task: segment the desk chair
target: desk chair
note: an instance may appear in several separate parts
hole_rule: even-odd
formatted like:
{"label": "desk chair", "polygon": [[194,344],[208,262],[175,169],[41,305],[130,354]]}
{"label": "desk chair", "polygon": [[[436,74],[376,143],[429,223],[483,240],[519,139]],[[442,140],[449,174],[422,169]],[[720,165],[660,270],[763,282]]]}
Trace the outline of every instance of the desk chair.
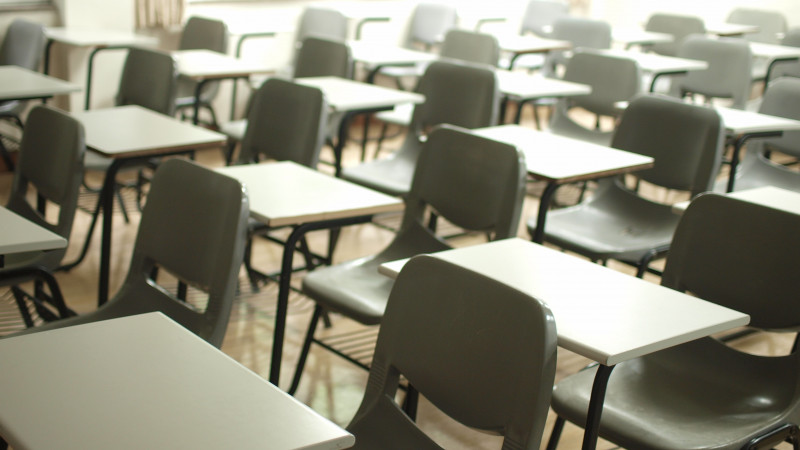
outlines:
{"label": "desk chair", "polygon": [[[768,449],[787,439],[798,449],[798,424],[800,420],[800,352],[779,356],[758,356],[738,351],[711,336],[700,339],[618,364],[609,378],[599,429],[600,436],[624,448],[651,449]],[[684,214],[676,231],[662,279],[661,284],[750,315],[750,328],[795,333],[800,327],[796,297],[800,287],[800,279],[795,276],[797,255],[800,250],[800,215],[793,214],[715,194],[706,194],[694,199]],[[564,379],[554,388],[552,406],[558,418],[547,449],[555,449],[564,420],[584,424],[595,369],[587,369]]]}
{"label": "desk chair", "polygon": [[[39,67],[44,51],[45,43],[44,26],[21,19],[15,19],[8,27],[0,48],[0,65],[15,65],[35,71],[39,71]],[[23,125],[20,115],[28,105],[26,101],[5,101],[0,103],[0,120],[9,120],[21,129]],[[0,156],[8,169],[13,170],[14,164],[0,136]]]}
{"label": "desk chair", "polygon": [[[179,45],[179,50],[205,49],[221,53],[227,53],[229,36],[227,27],[224,21],[200,17],[190,17],[184,26]],[[197,82],[181,77],[178,81],[175,103],[177,111],[182,111],[194,106]],[[211,82],[204,85],[200,98],[200,107],[208,110],[211,116],[211,125],[215,128],[219,127],[212,103],[219,90],[219,82]]]}
{"label": "desk chair", "polygon": [[315,37],[338,41],[345,41],[347,38],[347,20],[345,16],[337,10],[311,6],[304,9],[299,18],[294,40],[298,48],[307,37]]}
{"label": "desk chair", "polygon": [[548,307],[540,301],[492,279],[428,255],[411,258],[400,273],[390,294],[380,331],[365,395],[355,416],[347,428],[356,438],[355,449],[397,448],[440,449],[402,410],[394,400],[401,375],[445,413],[466,426],[504,436],[503,449],[538,449],[549,405],[556,364],[556,324]]}
{"label": "desk chair", "polygon": [[[524,192],[526,168],[522,154],[514,147],[470,134],[467,130],[445,125],[434,130],[422,146],[400,229],[390,244],[379,254],[311,271],[303,280],[303,293],[316,302],[316,304],[289,393],[297,389],[311,343],[315,342],[343,356],[345,355],[314,337],[317,324],[322,313],[328,310],[339,313],[365,325],[376,325],[381,323],[393,280],[378,273],[378,266],[384,262],[447,249],[449,245],[434,234],[423,222],[428,207],[457,226],[468,230],[489,232],[493,240],[516,236]],[[348,357],[350,361],[365,367],[362,363]]]}
{"label": "desk chair", "polygon": [[[747,151],[737,172],[734,186],[734,190],[740,190],[770,185],[800,192],[800,172],[796,171],[770,160],[767,156],[768,152],[776,151],[800,159],[800,131],[785,131],[780,137],[754,140],[748,144]],[[786,77],[775,80],[765,94],[759,110],[760,113],[793,119],[800,120],[800,79]],[[719,180],[714,189],[719,192],[725,192],[727,180]]]}
{"label": "desk chair", "polygon": [[[149,312],[160,311],[216,347],[221,345],[226,331],[245,245],[249,205],[246,191],[238,181],[184,159],[170,159],[159,165],[154,175],[148,199],[143,211],[128,273],[120,289],[111,300],[92,312],[29,329],[24,332],[36,332]],[[159,272],[170,274],[198,292],[203,298],[196,304],[185,301],[159,283],[154,274]]]}
{"label": "desk chair", "polygon": [[731,99],[732,107],[738,109],[745,109],[750,95],[752,66],[752,54],[748,43],[744,40],[730,39],[722,40],[704,36],[694,35],[686,38],[680,47],[677,56],[684,58],[706,61],[708,65],[707,70],[691,71],[684,76],[672,80],[670,95],[680,97],[697,94],[702,96],[706,104],[711,104],[714,98]]}
{"label": "desk chair", "polygon": [[[623,114],[612,140],[611,147],[652,157],[656,160],[654,167],[637,173],[640,179],[662,188],[689,191],[693,196],[711,189],[719,168],[724,141],[724,128],[716,111],[712,109],[683,103],[670,98],[657,96],[640,96],[633,100]],[[623,178],[606,178],[598,182],[599,186],[592,197],[575,206],[548,212],[545,241],[585,256],[595,261],[614,259],[633,264],[637,269],[637,276],[642,277],[653,259],[664,255],[668,250],[679,216],[671,211],[671,206],[646,199],[625,186]],[[536,219],[528,221],[528,231],[534,236],[536,228]]]}
{"label": "desk chair", "polygon": [[653,32],[666,33],[672,35],[674,39],[670,42],[654,44],[648,48],[656,53],[668,56],[677,56],[680,47],[686,37],[693,34],[706,34],[705,25],[702,19],[698,17],[685,15],[665,13],[655,13],[649,17],[644,30]]}
{"label": "desk chair", "polygon": [[440,61],[436,61],[429,65],[419,83],[417,91],[425,96],[425,102],[415,106],[410,128],[400,149],[386,158],[371,161],[343,169],[341,178],[391,195],[402,196],[409,193],[424,134],[433,127],[440,124],[449,124],[466,128],[478,128],[496,124],[499,105],[499,93],[495,74],[491,68]]}
{"label": "desk chair", "polygon": [[[85,147],[83,126],[65,112],[43,105],[37,105],[30,110],[20,146],[19,164],[15,171],[9,199],[6,207],[21,216],[69,240],[73,224],[83,172]],[[48,321],[74,314],[65,305],[56,281],[51,275],[59,265],[67,248],[40,252],[16,253],[4,256],[4,264],[0,270],[3,278],[9,279],[12,272],[19,273],[14,278],[13,285],[36,278],[48,282],[51,296],[45,296],[38,281],[33,295],[27,294],[15,286],[12,290],[26,326],[30,327],[35,325],[24,298],[29,298],[41,318]],[[45,217],[46,208],[50,204],[58,206],[58,217],[53,223]],[[31,204],[30,192],[36,192],[37,204]],[[57,311],[53,312],[45,302],[49,302]]]}
{"label": "desk chair", "polygon": [[[641,74],[638,64],[631,59],[595,53],[588,51],[578,51],[567,61],[563,80],[590,85],[591,93],[587,95],[559,99],[556,103],[550,121],[549,130],[554,133],[607,146],[611,142],[613,131],[600,130],[600,117],[605,116],[615,117],[619,114],[615,103],[622,101],[628,101],[640,92]],[[572,108],[581,108],[597,115],[595,128],[588,128],[569,117]]]}

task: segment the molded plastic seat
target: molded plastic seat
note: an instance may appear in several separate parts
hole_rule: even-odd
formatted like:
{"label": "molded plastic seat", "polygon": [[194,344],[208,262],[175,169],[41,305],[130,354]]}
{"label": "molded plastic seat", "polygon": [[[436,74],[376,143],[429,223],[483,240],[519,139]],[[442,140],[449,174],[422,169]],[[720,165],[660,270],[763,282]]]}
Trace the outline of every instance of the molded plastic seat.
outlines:
{"label": "molded plastic seat", "polygon": [[591,94],[559,99],[554,108],[550,123],[549,130],[553,133],[608,146],[614,132],[584,127],[569,116],[569,109],[576,107],[582,108],[598,116],[618,116],[617,102],[630,100],[640,92],[641,74],[638,64],[631,59],[594,53],[589,50],[575,53],[567,63],[563,79],[567,81],[591,85]]}
{"label": "molded plastic seat", "polygon": [[415,106],[410,128],[400,149],[386,158],[371,161],[343,169],[342,178],[391,195],[405,195],[409,192],[421,145],[422,136],[432,127],[441,124],[449,124],[465,128],[478,128],[496,124],[499,104],[499,93],[495,74],[493,70],[484,66],[473,66],[442,61],[437,61],[430,64],[420,81],[417,91],[425,96],[425,102]]}
{"label": "molded plastic seat", "polygon": [[656,13],[650,16],[645,26],[645,30],[655,32],[671,34],[674,38],[671,42],[659,43],[654,44],[650,48],[653,52],[668,56],[677,56],[680,47],[687,36],[694,34],[706,34],[705,25],[702,19],[698,17],[685,15],[665,13]]}
{"label": "molded plastic seat", "polygon": [[366,392],[358,411],[347,429],[356,436],[356,449],[440,448],[415,425],[393,400],[401,375],[443,412],[469,427],[504,436],[503,449],[538,449],[546,419],[556,366],[556,324],[548,307],[540,301],[494,280],[431,256],[423,255],[411,259],[400,273],[390,295],[380,332]]}
{"label": "molded plastic seat", "polygon": [[708,69],[699,71],[690,71],[684,76],[672,80],[670,95],[682,97],[688,94],[698,94],[704,96],[707,103],[716,98],[732,99],[732,108],[743,109],[747,106],[751,88],[752,56],[748,41],[732,39],[723,40],[702,36],[690,36],[685,39],[678,52],[679,57],[704,61],[708,62]]}
{"label": "molded plastic seat", "polygon": [[[148,200],[144,207],[128,273],[120,289],[111,300],[93,312],[49,323],[25,331],[35,332],[154,311],[162,312],[216,347],[222,344],[230,313],[245,245],[249,205],[244,187],[236,180],[184,159],[169,159],[160,165],[153,178]],[[207,303],[204,308],[179,299],[175,293],[168,291],[150,277],[155,269],[174,275],[177,279],[207,295]]]}
{"label": "molded plastic seat", "polygon": [[[644,181],[663,188],[688,191],[693,195],[710,190],[719,169],[724,140],[724,128],[717,112],[713,109],[686,104],[670,98],[655,96],[640,96],[633,100],[623,114],[611,145],[615,148],[654,157],[654,167],[635,173]],[[671,211],[671,205],[653,202],[626,188],[621,178],[608,178],[599,181],[599,187],[592,197],[575,206],[549,212],[545,232],[545,241],[583,255],[593,260],[617,259],[637,266],[639,278],[643,275],[650,261],[668,250],[679,216]],[[536,228],[536,219],[528,221],[528,229],[532,236]]]}
{"label": "molded plastic seat", "polygon": [[[616,365],[609,380],[599,430],[600,436],[624,448],[651,449],[716,449],[773,448],[793,432],[794,448],[798,448],[796,425],[800,419],[800,353],[796,351],[785,356],[759,356],[738,351],[711,337],[706,337]],[[800,314],[796,300],[800,279],[795,275],[797,254],[800,249],[800,216],[716,194],[706,194],[694,199],[680,220],[660,284],[751,315],[750,327],[791,333],[800,329]],[[557,384],[553,394],[552,408],[559,417],[578,424],[584,424],[595,369],[589,369],[568,377]],[[751,446],[753,440],[772,435],[771,445]],[[788,428],[772,433],[785,424]]]}
{"label": "molded plastic seat", "polygon": [[291,391],[296,389],[319,316],[324,309],[338,312],[366,325],[373,325],[381,322],[392,285],[392,280],[378,273],[378,266],[385,262],[451,248],[448,244],[433,233],[423,222],[427,207],[432,208],[446,220],[463,229],[490,233],[494,240],[516,236],[524,192],[526,168],[523,155],[514,147],[470,134],[467,130],[443,125],[434,130],[421,148],[418,165],[408,197],[401,227],[394,239],[385,249],[376,255],[311,271],[303,280],[303,292],[317,303]]}

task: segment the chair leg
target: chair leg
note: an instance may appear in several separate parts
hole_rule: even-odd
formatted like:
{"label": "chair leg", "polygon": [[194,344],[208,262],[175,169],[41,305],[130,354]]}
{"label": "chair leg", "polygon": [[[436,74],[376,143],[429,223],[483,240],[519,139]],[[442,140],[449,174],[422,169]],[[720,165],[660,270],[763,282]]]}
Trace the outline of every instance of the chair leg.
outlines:
{"label": "chair leg", "polygon": [[652,250],[646,253],[640,260],[637,265],[637,269],[636,278],[643,278],[644,273],[646,272],[649,265],[656,256],[656,252]]}
{"label": "chair leg", "polygon": [[380,133],[376,143],[376,146],[374,154],[373,159],[377,159],[379,155],[383,142],[385,139],[388,128],[388,124],[382,122]]}
{"label": "chair leg", "polygon": [[322,307],[319,305],[315,305],[314,311],[310,322],[308,328],[295,371],[290,388],[287,392],[291,395],[294,395],[298,387],[314,335],[320,316],[322,313]]}
{"label": "chair leg", "polygon": [[416,421],[417,410],[418,408],[419,393],[410,383],[407,389],[405,398],[403,402],[402,409],[409,417],[412,421]]}
{"label": "chair leg", "polygon": [[557,446],[566,420],[557,415],[546,449],[549,450],[556,450]]}

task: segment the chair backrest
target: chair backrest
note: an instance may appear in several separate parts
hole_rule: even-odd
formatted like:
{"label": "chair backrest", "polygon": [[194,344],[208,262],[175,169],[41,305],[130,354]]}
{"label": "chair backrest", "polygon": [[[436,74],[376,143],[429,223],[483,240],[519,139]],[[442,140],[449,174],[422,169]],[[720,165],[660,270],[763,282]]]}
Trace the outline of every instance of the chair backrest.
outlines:
{"label": "chair backrest", "polygon": [[115,100],[117,105],[138,105],[169,116],[174,115],[177,86],[177,71],[176,64],[171,55],[160,51],[141,48],[130,48],[123,69],[117,95]]}
{"label": "chair backrest", "polygon": [[410,48],[421,47],[425,50],[429,50],[433,46],[441,42],[448,30],[456,26],[458,18],[455,6],[438,3],[426,2],[422,2],[417,4],[410,17],[403,44],[403,46]]}
{"label": "chair backrest", "polygon": [[215,19],[193,16],[188,19],[184,26],[179,43],[179,50],[206,49],[221,53],[227,53],[229,36],[227,26],[224,21]]}
{"label": "chair backrest", "polygon": [[295,78],[325,76],[335,76],[343,78],[352,78],[353,64],[350,48],[344,41],[337,41],[310,36],[305,38],[297,52],[293,74]]}
{"label": "chair backrest", "polygon": [[640,92],[641,80],[641,72],[637,63],[631,59],[620,57],[600,54],[589,51],[581,51],[574,54],[567,63],[563,79],[569,81],[590,85],[592,89],[590,94],[562,100],[560,104],[580,107],[598,115],[615,116],[618,110],[616,103],[629,100]]}
{"label": "chair backrest", "polygon": [[[782,62],[779,64],[774,65],[770,74],[770,81],[780,77],[800,77],[800,62]],[[780,44],[785,46],[800,47],[800,27],[794,27],[787,30],[781,40]]]}
{"label": "chair backrest", "polygon": [[427,228],[424,223],[426,207],[430,207],[449,222],[464,229],[490,233],[495,240],[516,236],[518,229],[525,184],[526,167],[523,156],[515,147],[473,135],[466,130],[443,124],[434,130],[423,145],[416,165],[410,191],[406,200],[406,209],[398,240],[410,228]]}
{"label": "chair backrest", "polygon": [[321,91],[313,87],[305,86],[277,78],[270,78],[251,96],[251,104],[248,114],[248,124],[241,145],[239,163],[247,163],[256,161],[263,157],[278,160],[289,160],[312,168],[316,167],[325,136],[328,112],[327,104]]}
{"label": "chair backrest", "polygon": [[553,24],[553,30],[550,37],[554,39],[563,40],[571,42],[574,50],[569,52],[561,51],[549,52],[545,62],[545,75],[557,74],[557,67],[565,65],[569,59],[568,55],[577,50],[594,49],[607,49],[611,47],[611,25],[607,22],[600,20],[566,16],[558,19]]}
{"label": "chair backrest", "polygon": [[557,348],[556,324],[548,307],[539,300],[488,277],[429,255],[422,255],[411,259],[402,270],[393,286],[382,322],[364,398],[348,429],[356,435],[356,445],[362,448],[380,448],[390,442],[394,448],[438,448],[400,410],[393,400],[402,374],[413,386],[443,412],[467,426],[504,436],[503,449],[539,449],[554,380]]}
{"label": "chair backrest", "polygon": [[458,29],[450,29],[446,34],[440,50],[440,56],[444,58],[449,58],[479,64],[484,64],[494,66],[498,65],[500,54],[499,44],[496,37],[488,34]]}
{"label": "chair backrest", "polygon": [[[96,319],[106,316],[115,317],[153,311],[162,312],[217,347],[221,345],[227,326],[245,246],[249,213],[249,205],[246,191],[238,181],[190,161],[176,158],[165,161],[156,170],[142,215],[128,274],[121,288],[114,298],[96,312]],[[168,272],[191,287],[199,289],[209,296],[204,310],[195,307],[171,294],[151,280],[150,275],[155,267]]]}
{"label": "chair backrest", "polygon": [[34,23],[21,19],[15,19],[10,24],[0,47],[0,65],[15,65],[26,68],[30,70],[38,71],[41,60],[44,53],[45,41],[44,27],[40,24]]}
{"label": "chair backrest", "polygon": [[[18,165],[15,170],[12,187],[7,207],[18,214],[64,237],[69,239],[77,206],[79,189],[83,177],[85,145],[84,136],[84,129],[81,123],[68,114],[49,106],[37,105],[32,108],[26,121],[26,126],[21,140]],[[58,205],[59,211],[56,222],[52,223],[45,219],[37,210],[37,206],[29,203],[29,187],[33,187],[36,193],[50,203]],[[52,270],[58,266],[67,249],[61,249],[38,254],[36,263]],[[11,263],[15,255],[6,255],[7,263]]]}
{"label": "chair backrest", "polygon": [[669,56],[676,56],[679,48],[685,38],[692,34],[705,34],[705,24],[701,18],[693,16],[665,13],[656,13],[650,16],[645,26],[645,30],[656,32],[671,34],[674,38],[672,42],[654,44],[651,48],[653,52]]}
{"label": "chair backrest", "polygon": [[694,35],[686,38],[678,50],[678,57],[705,61],[709,64],[706,70],[688,72],[685,76],[674,79],[671,86],[671,95],[681,97],[686,93],[694,93],[702,95],[707,98],[728,98],[733,100],[732,108],[745,109],[750,94],[753,56],[747,41],[736,39],[730,39],[722,40],[700,35]]}
{"label": "chair backrest", "polygon": [[[772,81],[765,93],[759,109],[760,113],[792,119],[800,121],[800,78],[785,77]],[[800,158],[800,131],[784,131],[780,137],[755,140],[754,144],[761,144],[766,148],[776,150]]]}
{"label": "chair backrest", "polygon": [[676,230],[662,277],[662,285],[681,291],[689,292],[704,299],[750,315],[750,326],[769,330],[800,330],[800,304],[796,301],[800,286],[800,278],[796,276],[796,262],[800,246],[800,215],[794,214],[717,194],[709,193],[694,199],[684,213]]}
{"label": "chair backrest", "polygon": [[785,15],[781,12],[761,9],[740,7],[732,10],[726,20],[729,23],[749,25],[754,25],[758,27],[758,31],[754,33],[748,33],[743,36],[746,40],[754,42],[760,42],[772,44],[780,44],[780,34],[787,32],[787,21]]}
{"label": "chair backrest", "polygon": [[672,98],[653,95],[643,95],[632,100],[623,114],[615,131],[611,144],[615,148],[653,157],[655,161],[654,167],[635,173],[642,179],[650,183],[670,189],[689,191],[693,196],[711,189],[720,166],[724,144],[724,128],[720,116],[714,109],[684,103]]}
{"label": "chair backrest", "polygon": [[569,6],[566,2],[558,0],[530,0],[527,5],[522,18],[520,29],[520,34],[532,33],[544,37],[549,37],[552,32],[552,28],[555,21],[569,15]]}
{"label": "chair backrest", "polygon": [[306,7],[300,16],[295,36],[295,42],[298,47],[306,38],[311,36],[336,41],[345,41],[347,37],[347,18],[340,12],[332,9],[317,7]]}

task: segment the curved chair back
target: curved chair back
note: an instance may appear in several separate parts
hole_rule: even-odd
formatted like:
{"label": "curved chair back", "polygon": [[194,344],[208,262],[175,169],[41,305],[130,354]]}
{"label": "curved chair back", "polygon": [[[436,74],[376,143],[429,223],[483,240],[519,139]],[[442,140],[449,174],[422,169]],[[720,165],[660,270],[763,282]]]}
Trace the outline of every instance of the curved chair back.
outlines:
{"label": "curved chair back", "polygon": [[540,301],[490,278],[428,255],[411,258],[400,273],[392,289],[381,326],[365,395],[357,413],[347,429],[356,435],[356,448],[383,448],[389,442],[397,448],[438,448],[402,412],[394,400],[400,375],[405,376],[414,387],[442,411],[464,425],[504,436],[503,449],[539,449],[552,390],[556,361],[556,324],[548,307]]}
{"label": "curved chair back", "polygon": [[294,68],[294,78],[325,76],[335,76],[343,78],[352,78],[353,64],[350,48],[344,41],[337,41],[310,36],[303,40],[302,45],[298,50]]}
{"label": "curved chair back", "polygon": [[45,41],[44,27],[40,24],[29,22],[23,19],[15,19],[9,26],[0,47],[0,65],[15,65],[29,69],[29,70],[38,71],[41,60],[44,53]]}
{"label": "curved chair back", "polygon": [[347,37],[347,19],[341,12],[331,9],[316,7],[306,7],[301,14],[295,36],[295,43],[298,45],[304,41],[307,37],[314,37],[327,39],[337,41],[345,41]]}
{"label": "curved chair back", "polygon": [[681,97],[687,93],[694,93],[702,95],[707,99],[716,98],[729,98],[733,100],[732,108],[745,109],[751,91],[752,54],[748,42],[743,40],[721,40],[697,35],[687,37],[682,44],[678,52],[678,57],[705,61],[709,64],[707,70],[691,71],[684,76],[674,80],[671,89],[671,95]]}
{"label": "curved chair back", "polygon": [[[15,172],[10,196],[6,206],[12,211],[56,233],[69,240],[77,205],[78,195],[84,168],[83,163],[85,150],[84,131],[82,124],[67,113],[45,105],[36,105],[29,113],[20,146],[19,159]],[[42,252],[6,255],[5,263],[9,266],[24,262],[40,265],[50,270],[57,268],[66,252],[66,248]],[[48,202],[58,205],[59,213],[55,223],[51,223],[40,214],[35,206],[29,203],[29,187],[33,187],[36,193]]]}
{"label": "curved chair back", "polygon": [[424,50],[428,50],[435,45],[441,42],[448,30],[455,27],[457,23],[457,11],[454,6],[437,3],[425,2],[417,4],[414,10],[409,21],[403,45],[408,48],[413,48],[420,45]]}
{"label": "curved chair back", "polygon": [[800,305],[796,300],[800,287],[800,279],[794,274],[800,241],[800,215],[795,214],[716,194],[709,193],[695,198],[683,215],[675,234],[662,278],[662,284],[676,290],[689,292],[704,299],[750,315],[750,327],[775,330],[780,329],[797,331],[800,327]]}
{"label": "curved chair back", "polygon": [[115,101],[117,105],[137,105],[170,116],[174,114],[176,106],[175,102],[177,89],[177,71],[176,64],[171,55],[159,51],[141,48],[130,48],[125,62],[117,94]]}
{"label": "curved chair back", "polygon": [[[573,17],[567,16],[556,20],[553,24],[553,30],[550,37],[554,39],[563,40],[571,42],[573,47],[577,51],[584,49],[607,49],[611,47],[611,27],[609,23],[601,20]],[[546,74],[555,74],[557,66],[566,64],[569,59],[564,51],[555,51],[548,53],[545,64],[545,68]]]}
{"label": "curved chair back", "polygon": [[224,21],[201,17],[194,16],[189,18],[184,26],[179,45],[179,50],[205,49],[221,53],[227,53],[229,36],[227,27]]}
{"label": "curved chair back", "polygon": [[523,14],[520,29],[520,34],[532,33],[544,37],[550,37],[554,22],[569,15],[569,5],[565,2],[558,0],[530,0],[527,5]]}
{"label": "curved chair back", "polygon": [[611,147],[653,157],[656,163],[653,168],[637,172],[641,179],[665,188],[689,191],[693,196],[711,189],[721,163],[724,140],[724,129],[719,114],[713,109],[683,103],[677,100],[661,96],[643,95],[633,100],[623,114],[612,140]]}
{"label": "curved chair back", "polygon": [[669,56],[676,56],[683,41],[686,37],[692,34],[705,34],[705,24],[701,18],[693,16],[665,13],[656,13],[650,16],[645,26],[645,30],[656,32],[671,34],[674,38],[672,42],[654,44],[651,48],[654,52]]}
{"label": "curved chair back", "polygon": [[732,10],[726,20],[729,23],[749,25],[754,25],[758,27],[758,31],[754,33],[748,33],[743,36],[746,40],[753,42],[759,42],[771,44],[780,44],[780,35],[786,32],[787,28],[787,21],[785,16],[782,12],[761,9],[740,7]]}
{"label": "curved chair back", "polygon": [[497,67],[500,55],[500,50],[498,41],[494,36],[487,34],[458,29],[450,29],[446,34],[440,50],[440,56],[473,63],[490,65]]}
{"label": "curved chair back", "polygon": [[[784,77],[771,83],[763,98],[759,112],[765,114],[793,119],[800,121],[800,78]],[[757,141],[769,148],[800,158],[800,131],[784,131],[781,136]]]}
{"label": "curved chair back", "polygon": [[569,81],[590,85],[592,89],[590,94],[572,98],[561,102],[565,105],[580,107],[598,115],[611,116],[617,115],[618,110],[616,103],[622,101],[628,101],[640,92],[641,80],[641,74],[638,64],[631,59],[585,51],[575,53],[567,63],[563,79]]}
{"label": "curved chair back", "polygon": [[239,163],[247,163],[256,161],[263,157],[278,160],[289,160],[313,168],[317,166],[320,150],[324,141],[327,122],[327,105],[322,93],[319,89],[276,78],[270,78],[253,94],[248,115],[248,123],[241,146]]}

